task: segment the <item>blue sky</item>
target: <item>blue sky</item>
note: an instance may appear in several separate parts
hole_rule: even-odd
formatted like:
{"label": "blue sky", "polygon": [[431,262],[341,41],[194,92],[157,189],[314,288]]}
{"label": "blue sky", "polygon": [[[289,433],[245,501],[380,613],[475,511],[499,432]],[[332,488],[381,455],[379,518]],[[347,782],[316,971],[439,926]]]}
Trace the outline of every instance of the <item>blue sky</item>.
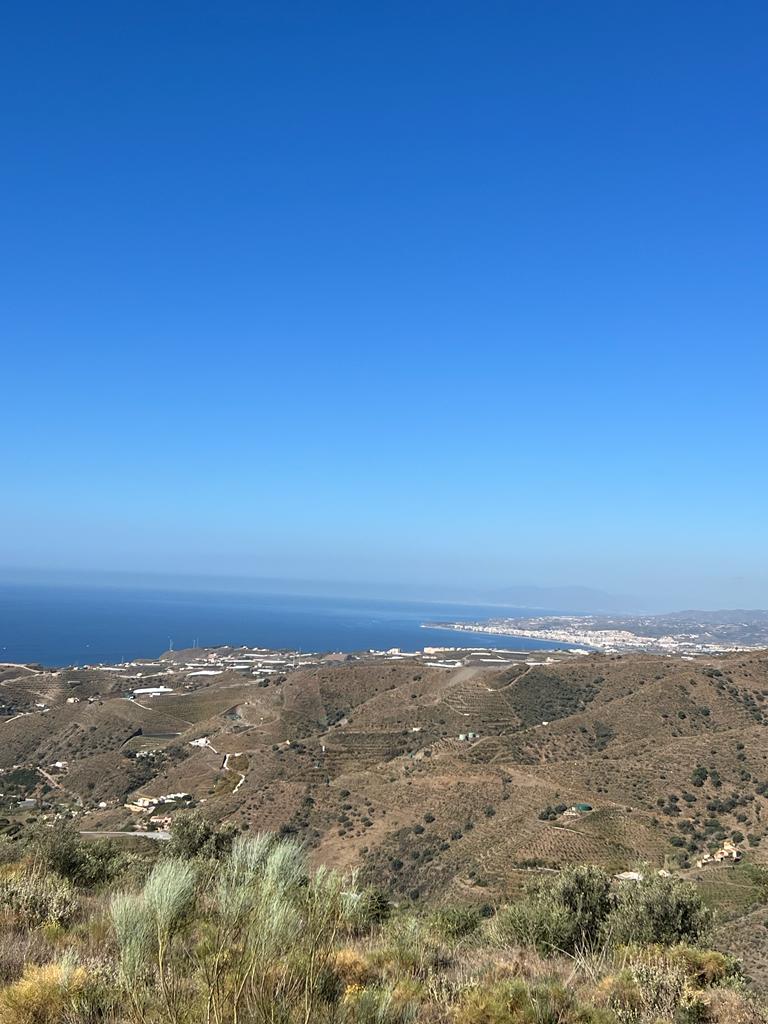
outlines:
{"label": "blue sky", "polygon": [[171,3],[15,5],[4,12],[0,46],[2,125],[0,269],[3,313],[0,565],[46,569],[119,569],[461,586],[580,584],[639,595],[660,606],[768,605],[766,350],[768,199],[768,9],[761,3],[255,3]]}

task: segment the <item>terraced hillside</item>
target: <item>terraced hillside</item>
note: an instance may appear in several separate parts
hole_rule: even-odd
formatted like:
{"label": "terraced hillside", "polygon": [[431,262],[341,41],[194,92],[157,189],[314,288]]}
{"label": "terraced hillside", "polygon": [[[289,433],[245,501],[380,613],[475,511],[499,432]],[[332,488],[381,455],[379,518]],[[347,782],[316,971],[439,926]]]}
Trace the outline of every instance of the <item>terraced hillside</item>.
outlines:
{"label": "terraced hillside", "polygon": [[[694,867],[701,854],[732,837],[747,864],[762,866],[768,853],[768,653],[758,652],[694,660],[647,655],[589,656],[502,667],[468,663],[452,669],[429,666],[422,657],[385,662],[362,658],[255,679],[231,671],[199,681],[173,668],[172,692],[141,700],[126,700],[126,681],[102,671],[98,691],[92,674],[3,670],[0,687],[10,706],[0,724],[0,769],[13,783],[4,806],[6,829],[19,824],[13,800],[31,795],[42,814],[65,808],[84,817],[89,831],[138,828],[143,816],[123,806],[139,798],[183,792],[208,815],[249,830],[276,829],[304,840],[318,862],[361,867],[364,874],[403,898],[474,896],[481,902],[515,888],[532,871],[589,860],[619,871],[644,862],[701,877],[710,869]],[[171,802],[163,814],[180,813]]]}

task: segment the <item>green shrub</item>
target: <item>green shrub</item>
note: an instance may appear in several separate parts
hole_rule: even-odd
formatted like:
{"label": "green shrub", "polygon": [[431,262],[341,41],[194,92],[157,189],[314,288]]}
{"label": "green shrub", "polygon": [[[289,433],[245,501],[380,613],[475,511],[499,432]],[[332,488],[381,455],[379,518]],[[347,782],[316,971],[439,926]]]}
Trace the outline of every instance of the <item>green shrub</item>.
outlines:
{"label": "green shrub", "polygon": [[479,926],[481,919],[480,911],[476,907],[458,906],[438,908],[429,918],[429,928],[439,939],[449,942],[455,942],[475,932]]}
{"label": "green shrub", "polygon": [[712,913],[704,904],[699,892],[692,884],[674,877],[666,878],[653,875],[641,881],[622,887],[617,897],[616,905],[606,926],[607,935],[610,941],[621,944],[654,944],[673,945],[679,943],[701,944],[710,935],[712,924]]}
{"label": "green shrub", "polygon": [[121,872],[126,863],[126,858],[113,843],[107,840],[98,840],[94,842],[83,842],[71,822],[60,820],[51,825],[41,824],[34,829],[29,840],[29,848],[37,867],[48,872],[53,872],[80,885],[89,886],[111,880]]}
{"label": "green shrub", "polygon": [[188,860],[197,859],[220,860],[228,855],[238,834],[238,828],[231,823],[216,828],[200,811],[187,811],[175,815],[172,823],[170,840],[165,846],[165,854],[171,858]]}
{"label": "green shrub", "polygon": [[500,910],[494,919],[490,928],[490,935],[495,944],[505,947],[521,946],[535,949],[542,954],[547,955],[568,949],[572,943],[572,924],[568,913],[565,908],[550,901],[533,896],[529,896],[516,903]]}
{"label": "green shrub", "polygon": [[404,976],[424,978],[441,962],[443,951],[440,944],[430,932],[422,921],[412,915],[399,915],[393,917],[384,927],[381,944],[371,952],[371,964],[378,967],[389,980],[398,981]]}
{"label": "green shrub", "polygon": [[610,875],[593,865],[564,869],[554,880],[536,883],[519,902],[501,911],[497,917],[495,932],[498,940],[505,944],[517,944],[532,947],[543,953],[584,951],[599,944],[603,926],[613,906]]}
{"label": "green shrub", "polygon": [[370,930],[373,925],[381,924],[388,919],[392,909],[390,901],[384,892],[376,887],[370,886],[356,894],[350,904],[348,927],[349,932],[355,934],[362,934]]}

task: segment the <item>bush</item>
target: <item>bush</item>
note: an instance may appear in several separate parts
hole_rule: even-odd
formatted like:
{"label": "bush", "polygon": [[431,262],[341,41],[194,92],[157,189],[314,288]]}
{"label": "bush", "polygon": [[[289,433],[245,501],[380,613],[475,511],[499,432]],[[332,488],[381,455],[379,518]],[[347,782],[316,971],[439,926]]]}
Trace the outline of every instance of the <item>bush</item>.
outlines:
{"label": "bush", "polygon": [[0,904],[9,910],[27,927],[36,927],[45,923],[64,925],[68,924],[74,916],[78,905],[77,894],[71,883],[54,875],[35,872],[11,874],[0,879]]}
{"label": "bush", "polygon": [[492,940],[502,947],[517,946],[530,947],[545,955],[564,950],[571,945],[572,927],[569,915],[565,908],[549,901],[538,899],[532,895],[498,912],[491,926],[490,933]]}
{"label": "bush", "polygon": [[229,853],[238,834],[237,827],[230,824],[217,828],[198,811],[179,813],[174,817],[170,840],[165,846],[165,851],[171,858],[188,860],[197,859],[220,860]]}
{"label": "bush", "polygon": [[529,945],[546,954],[558,951],[571,952],[591,948],[599,943],[602,927],[613,907],[610,875],[598,868],[590,865],[564,869],[554,881],[536,884],[520,902],[508,908],[499,915],[497,934],[524,945]]}
{"label": "bush", "polygon": [[61,820],[51,825],[40,824],[32,833],[29,842],[30,850],[38,867],[84,886],[88,886],[111,880],[125,867],[126,859],[113,843],[103,840],[83,842],[71,822]]}
{"label": "bush", "polygon": [[355,985],[348,988],[344,995],[344,1020],[352,1024],[408,1024],[416,1018],[418,1006],[413,1000],[400,998],[397,990],[393,987],[381,988],[370,986]]}
{"label": "bush", "polygon": [[442,960],[442,951],[440,946],[416,917],[409,915],[393,917],[385,926],[382,944],[371,953],[371,963],[379,968],[389,979],[399,982],[404,975],[425,978]]}
{"label": "bush", "polygon": [[480,911],[473,907],[454,906],[437,909],[430,917],[429,922],[430,929],[439,939],[449,942],[455,942],[473,933],[479,926],[481,919]]}
{"label": "bush", "polygon": [[672,1020],[681,1023],[699,1019],[705,1005],[700,994],[704,989],[727,984],[738,988],[742,980],[738,962],[714,950],[703,950],[685,946],[668,947],[653,946],[642,948],[624,950],[626,966],[619,974],[603,979],[597,988],[596,997],[597,1002],[614,1010],[621,1021],[630,1024],[659,1019]]}
{"label": "bush", "polygon": [[698,891],[693,885],[676,878],[665,878],[654,875],[631,885],[623,886],[618,895],[615,909],[611,914],[606,929],[611,941],[623,944],[656,944],[673,945],[679,943],[700,944],[708,937],[712,926],[712,913],[704,904]]}
{"label": "bush", "polygon": [[692,987],[699,989],[709,986],[722,984],[728,980],[736,980],[741,978],[741,968],[739,962],[733,958],[716,950],[698,948],[682,944],[670,947],[653,946],[637,952],[634,956],[635,963],[644,960],[657,963],[664,962],[679,968],[684,972],[687,981]]}
{"label": "bush", "polygon": [[352,986],[363,986],[375,980],[375,974],[367,958],[355,948],[346,947],[336,951],[332,964],[332,968],[336,976],[346,989]]}
{"label": "bush", "polygon": [[0,833],[0,865],[7,865],[13,863],[19,859],[20,853],[19,844],[11,839],[9,835]]}
{"label": "bush", "polygon": [[5,986],[20,979],[28,966],[41,965],[50,961],[52,957],[52,946],[48,935],[40,928],[28,929],[12,925],[7,920],[0,930],[0,986]]}
{"label": "bush", "polygon": [[71,962],[58,963],[28,967],[23,977],[0,993],[0,1019],[5,1024],[62,1024],[66,1021],[84,1020],[78,1009],[80,998],[86,990],[87,980],[85,970]]}
{"label": "bush", "polygon": [[361,934],[369,931],[372,926],[383,922],[389,917],[392,908],[389,900],[383,891],[375,887],[371,886],[355,894],[355,898],[352,902],[346,929],[352,934]]}
{"label": "bush", "polygon": [[712,915],[694,886],[678,879],[652,876],[643,881],[622,887],[617,894],[612,893],[610,876],[597,867],[577,867],[563,870],[552,883],[536,883],[518,903],[499,911],[492,930],[498,944],[529,946],[546,955],[558,952],[570,953],[598,948],[606,944],[701,944],[711,932]]}
{"label": "bush", "polygon": [[610,1012],[582,1004],[573,991],[554,981],[530,984],[518,979],[501,981],[493,984],[473,987],[466,992],[456,1010],[454,1018],[457,1024],[535,1024],[613,1024],[615,1018]]}

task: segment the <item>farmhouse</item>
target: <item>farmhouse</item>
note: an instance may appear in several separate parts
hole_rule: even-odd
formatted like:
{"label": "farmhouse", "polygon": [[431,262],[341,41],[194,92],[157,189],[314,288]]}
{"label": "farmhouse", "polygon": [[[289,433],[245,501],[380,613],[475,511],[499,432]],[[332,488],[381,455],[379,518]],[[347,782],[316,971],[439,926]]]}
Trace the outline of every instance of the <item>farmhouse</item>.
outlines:
{"label": "farmhouse", "polygon": [[739,862],[742,858],[743,854],[732,840],[725,840],[721,848],[716,851],[712,854],[706,853],[696,861],[696,867],[700,868],[710,863],[720,863],[729,860],[735,862]]}

